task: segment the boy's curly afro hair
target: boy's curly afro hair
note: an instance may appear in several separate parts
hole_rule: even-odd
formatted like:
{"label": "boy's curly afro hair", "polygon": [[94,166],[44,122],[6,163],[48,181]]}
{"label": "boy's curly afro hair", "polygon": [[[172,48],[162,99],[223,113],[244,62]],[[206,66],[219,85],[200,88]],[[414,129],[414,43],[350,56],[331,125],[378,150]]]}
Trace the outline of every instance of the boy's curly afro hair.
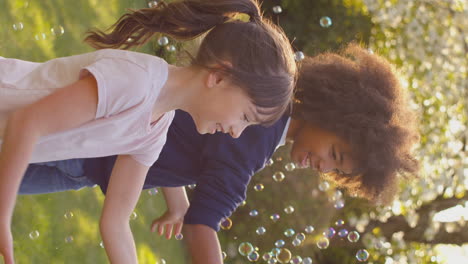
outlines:
{"label": "boy's curly afro hair", "polygon": [[396,75],[387,60],[355,44],[350,44],[339,53],[324,53],[313,58],[308,57],[302,62],[297,87],[296,98],[293,109],[293,117],[303,120],[335,134],[346,141],[351,146],[353,159],[357,169],[352,175],[327,174],[326,176],[356,195],[364,197],[374,202],[386,204],[391,201],[395,193],[399,175],[406,176],[415,174],[418,169],[418,163],[412,154],[412,148],[419,138],[415,124],[415,113],[410,111],[408,101]]}

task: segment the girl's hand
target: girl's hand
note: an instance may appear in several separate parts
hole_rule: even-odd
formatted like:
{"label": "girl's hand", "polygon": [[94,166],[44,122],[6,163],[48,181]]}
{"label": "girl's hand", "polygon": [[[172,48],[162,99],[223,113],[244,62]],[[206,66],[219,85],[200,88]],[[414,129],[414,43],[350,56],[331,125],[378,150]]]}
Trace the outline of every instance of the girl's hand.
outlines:
{"label": "girl's hand", "polygon": [[151,229],[152,232],[156,232],[155,231],[157,227],[159,235],[163,235],[164,231],[164,227],[166,232],[166,236],[165,234],[166,239],[170,239],[172,235],[173,231],[175,236],[181,233],[182,230],[184,214],[171,213],[168,209],[161,217],[156,219],[152,222]]}
{"label": "girl's hand", "polygon": [[6,264],[14,264],[13,245],[13,240],[12,235],[10,230],[7,226],[6,228],[1,228],[0,233],[0,256],[3,256],[4,262]]}

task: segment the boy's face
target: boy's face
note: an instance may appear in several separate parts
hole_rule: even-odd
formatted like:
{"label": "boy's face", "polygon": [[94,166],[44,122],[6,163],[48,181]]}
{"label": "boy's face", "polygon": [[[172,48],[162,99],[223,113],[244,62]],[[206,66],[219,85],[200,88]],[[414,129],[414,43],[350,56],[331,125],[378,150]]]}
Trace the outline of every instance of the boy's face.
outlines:
{"label": "boy's face", "polygon": [[323,173],[334,172],[340,174],[349,174],[353,172],[355,164],[351,156],[351,147],[343,140],[332,133],[324,130],[315,126],[310,125],[306,122],[293,119],[291,122],[296,122],[296,128],[292,138],[293,142],[294,141],[290,155],[293,161],[300,167],[304,168],[309,167]]}

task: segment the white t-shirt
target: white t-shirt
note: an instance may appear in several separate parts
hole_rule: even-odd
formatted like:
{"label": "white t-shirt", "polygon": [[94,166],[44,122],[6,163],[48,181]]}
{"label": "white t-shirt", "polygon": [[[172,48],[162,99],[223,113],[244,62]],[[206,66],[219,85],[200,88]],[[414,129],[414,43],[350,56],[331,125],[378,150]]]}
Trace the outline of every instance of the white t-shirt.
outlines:
{"label": "white t-shirt", "polygon": [[166,139],[167,131],[174,116],[174,111],[165,113],[157,123],[151,125],[152,109],[161,89],[167,80],[168,74],[168,65],[163,59],[147,54],[121,50],[106,49],[84,54],[54,59],[43,63],[36,63],[14,59],[0,58],[0,139],[3,135],[4,129],[9,113],[14,110],[24,106],[52,93],[56,90],[68,85],[89,74],[93,75],[97,81],[98,91],[98,103],[95,119],[79,127],[41,137],[37,143],[31,158],[30,163],[77,158],[98,157],[125,154],[131,155],[135,160],[147,166],[151,166],[158,158]]}

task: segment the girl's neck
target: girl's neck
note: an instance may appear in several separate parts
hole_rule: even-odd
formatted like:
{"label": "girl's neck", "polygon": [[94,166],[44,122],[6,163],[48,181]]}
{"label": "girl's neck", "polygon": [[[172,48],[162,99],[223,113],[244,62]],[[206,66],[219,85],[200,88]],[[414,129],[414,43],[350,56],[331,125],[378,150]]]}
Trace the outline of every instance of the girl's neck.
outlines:
{"label": "girl's neck", "polygon": [[153,106],[153,116],[152,121],[156,120],[165,113],[173,110],[180,109],[186,111],[188,111],[193,100],[199,98],[200,86],[202,79],[200,72],[200,70],[192,66],[180,67],[169,65],[168,72],[168,77],[166,82],[162,88]]}

